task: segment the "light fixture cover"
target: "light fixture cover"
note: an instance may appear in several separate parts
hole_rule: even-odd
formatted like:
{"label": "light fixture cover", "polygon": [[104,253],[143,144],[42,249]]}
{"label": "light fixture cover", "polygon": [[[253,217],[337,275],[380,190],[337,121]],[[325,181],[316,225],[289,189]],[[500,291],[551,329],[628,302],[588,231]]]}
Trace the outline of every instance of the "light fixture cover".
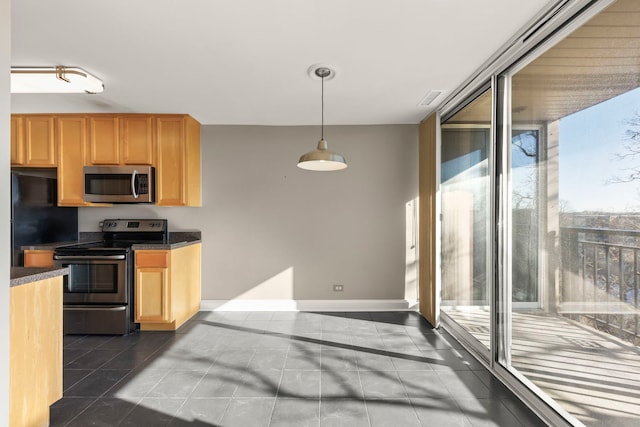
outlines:
{"label": "light fixture cover", "polygon": [[344,169],[347,167],[345,158],[340,154],[328,150],[326,141],[322,138],[318,143],[317,149],[304,154],[300,158],[297,166],[303,169],[317,171],[332,171]]}
{"label": "light fixture cover", "polygon": [[11,93],[88,93],[93,94],[103,92],[104,86],[101,80],[80,68],[72,67],[56,66],[58,67],[11,67]]}

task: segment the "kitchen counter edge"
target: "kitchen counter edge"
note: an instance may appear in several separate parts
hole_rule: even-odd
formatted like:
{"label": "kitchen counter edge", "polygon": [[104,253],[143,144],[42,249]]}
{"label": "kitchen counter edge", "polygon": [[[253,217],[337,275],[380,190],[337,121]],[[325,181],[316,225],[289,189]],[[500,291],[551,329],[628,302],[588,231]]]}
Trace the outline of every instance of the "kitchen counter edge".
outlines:
{"label": "kitchen counter edge", "polygon": [[195,239],[193,240],[188,240],[173,242],[169,242],[165,244],[157,243],[146,244],[146,243],[132,245],[132,250],[171,250],[203,242],[199,239]]}
{"label": "kitchen counter edge", "polygon": [[11,267],[10,278],[10,287],[18,286],[39,281],[69,274],[69,268],[64,268],[48,267],[44,268],[34,267]]}
{"label": "kitchen counter edge", "polygon": [[[167,243],[161,243],[145,244],[147,243],[135,244],[132,247],[133,250],[170,250],[198,243],[202,243],[200,231],[189,231],[185,232],[169,232],[169,239]],[[58,247],[62,247],[82,243],[88,243],[101,241],[100,233],[83,233],[78,241],[58,242],[27,245],[21,247],[22,250],[54,250]]]}

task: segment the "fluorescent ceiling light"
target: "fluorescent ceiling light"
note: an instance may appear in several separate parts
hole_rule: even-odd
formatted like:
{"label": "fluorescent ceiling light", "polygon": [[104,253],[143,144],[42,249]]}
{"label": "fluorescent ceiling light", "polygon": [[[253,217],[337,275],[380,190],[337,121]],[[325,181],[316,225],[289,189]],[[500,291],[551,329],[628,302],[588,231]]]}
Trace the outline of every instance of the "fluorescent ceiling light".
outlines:
{"label": "fluorescent ceiling light", "polygon": [[104,86],[101,80],[80,68],[59,66],[55,67],[11,67],[11,93],[88,93],[93,94],[103,92]]}

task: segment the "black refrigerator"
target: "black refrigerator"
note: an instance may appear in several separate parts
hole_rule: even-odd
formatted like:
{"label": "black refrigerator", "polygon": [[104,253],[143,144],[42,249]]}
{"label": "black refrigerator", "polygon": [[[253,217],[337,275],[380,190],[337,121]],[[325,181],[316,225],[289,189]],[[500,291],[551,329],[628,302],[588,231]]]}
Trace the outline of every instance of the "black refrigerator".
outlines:
{"label": "black refrigerator", "polygon": [[11,175],[11,240],[12,249],[11,266],[20,266],[24,264],[22,246],[78,240],[78,209],[74,207],[57,207],[57,178],[55,169],[41,168],[12,168]]}

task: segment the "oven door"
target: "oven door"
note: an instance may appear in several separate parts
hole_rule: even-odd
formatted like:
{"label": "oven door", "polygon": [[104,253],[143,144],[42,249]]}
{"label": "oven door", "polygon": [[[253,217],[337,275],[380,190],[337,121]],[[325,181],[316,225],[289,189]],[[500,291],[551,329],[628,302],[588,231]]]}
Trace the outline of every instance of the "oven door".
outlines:
{"label": "oven door", "polygon": [[64,277],[64,304],[81,304],[94,303],[101,304],[126,304],[128,300],[129,287],[126,254],[80,256],[74,255],[63,255],[55,254],[54,258],[56,266],[69,268],[69,274]]}

